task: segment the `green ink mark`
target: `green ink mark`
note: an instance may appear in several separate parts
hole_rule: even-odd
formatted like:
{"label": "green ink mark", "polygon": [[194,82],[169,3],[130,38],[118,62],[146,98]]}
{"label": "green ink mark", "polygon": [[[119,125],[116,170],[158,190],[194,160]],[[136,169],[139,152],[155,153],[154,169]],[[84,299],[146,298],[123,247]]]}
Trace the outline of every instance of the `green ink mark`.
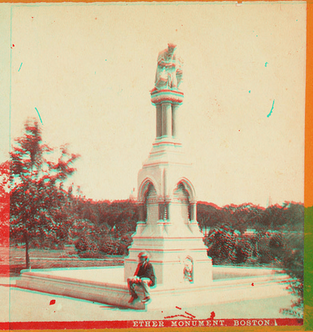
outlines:
{"label": "green ink mark", "polygon": [[272,107],[269,114],[268,113],[267,117],[271,116],[274,106],[275,100],[273,100]]}
{"label": "green ink mark", "polygon": [[18,71],[19,72],[21,68],[23,63],[22,62],[19,68]]}
{"label": "green ink mark", "polygon": [[40,114],[37,108],[35,106],[35,110],[36,110],[40,120],[42,124],[43,124]]}
{"label": "green ink mark", "polygon": [[267,61],[265,64],[265,67],[267,67],[268,63]]}
{"label": "green ink mark", "polygon": [[251,90],[249,90],[249,93],[251,93]]}

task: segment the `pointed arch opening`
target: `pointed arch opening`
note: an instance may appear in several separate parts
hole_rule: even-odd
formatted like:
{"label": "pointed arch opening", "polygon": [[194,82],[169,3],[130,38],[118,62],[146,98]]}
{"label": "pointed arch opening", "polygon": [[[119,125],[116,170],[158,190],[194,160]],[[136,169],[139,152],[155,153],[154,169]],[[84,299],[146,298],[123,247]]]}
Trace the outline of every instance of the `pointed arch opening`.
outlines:
{"label": "pointed arch opening", "polygon": [[173,198],[176,203],[180,206],[179,210],[182,217],[185,223],[191,223],[196,222],[196,204],[195,191],[193,186],[189,180],[185,178],[181,178],[174,189],[173,194]]}
{"label": "pointed arch opening", "polygon": [[139,211],[139,215],[140,221],[144,221],[148,224],[151,224],[157,222],[159,216],[158,201],[158,195],[156,190],[156,186],[150,178],[146,178],[142,183],[139,189],[138,197]]}

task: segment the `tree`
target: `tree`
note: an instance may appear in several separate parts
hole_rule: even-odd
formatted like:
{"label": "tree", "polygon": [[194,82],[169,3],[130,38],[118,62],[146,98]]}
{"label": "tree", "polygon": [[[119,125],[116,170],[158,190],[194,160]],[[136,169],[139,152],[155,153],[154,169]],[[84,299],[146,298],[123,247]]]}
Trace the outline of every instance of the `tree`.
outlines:
{"label": "tree", "polygon": [[30,268],[29,249],[31,243],[41,243],[45,241],[58,243],[66,238],[69,225],[71,221],[71,217],[67,211],[69,192],[63,188],[63,182],[76,171],[72,166],[78,155],[68,153],[66,146],[61,147],[61,154],[57,161],[47,160],[46,156],[55,156],[55,151],[46,145],[42,143],[42,134],[37,122],[31,120],[27,120],[24,126],[25,132],[23,136],[16,139],[16,145],[12,147],[11,158],[11,172],[12,180],[10,212],[11,216],[10,227],[10,235],[14,240],[25,242],[26,254],[26,269]]}
{"label": "tree", "polygon": [[9,219],[10,207],[9,184],[9,161],[0,164],[0,246],[4,245],[5,244],[7,245],[9,241]]}

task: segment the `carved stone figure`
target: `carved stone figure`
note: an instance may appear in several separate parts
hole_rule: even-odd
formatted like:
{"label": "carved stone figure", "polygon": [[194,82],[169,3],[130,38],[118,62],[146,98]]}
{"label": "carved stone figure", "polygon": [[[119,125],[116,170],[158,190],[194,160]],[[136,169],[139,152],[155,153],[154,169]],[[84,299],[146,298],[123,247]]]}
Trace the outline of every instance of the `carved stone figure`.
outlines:
{"label": "carved stone figure", "polygon": [[182,71],[183,62],[181,58],[176,55],[176,45],[169,43],[168,48],[160,52],[158,56],[155,83],[155,89],[159,90],[162,89],[171,89],[178,90],[180,85],[182,81],[183,69]]}
{"label": "carved stone figure", "polygon": [[193,281],[193,259],[189,256],[188,255],[185,259],[184,264],[183,275],[184,273],[184,280],[189,281],[191,284]]}

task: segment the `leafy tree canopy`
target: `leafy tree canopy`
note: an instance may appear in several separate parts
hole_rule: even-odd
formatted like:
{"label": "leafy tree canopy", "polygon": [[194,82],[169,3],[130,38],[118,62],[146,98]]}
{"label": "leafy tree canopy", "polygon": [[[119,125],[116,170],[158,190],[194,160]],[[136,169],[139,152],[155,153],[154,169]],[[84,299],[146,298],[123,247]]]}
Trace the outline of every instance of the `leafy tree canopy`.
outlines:
{"label": "leafy tree canopy", "polygon": [[[78,155],[68,153],[66,146],[62,146],[60,150],[60,154],[57,160],[53,160],[56,151],[42,143],[42,133],[37,122],[29,119],[25,124],[23,136],[15,139],[15,144],[12,148],[10,165],[11,167],[11,198],[10,213],[11,217],[10,230],[10,236],[15,239],[26,243],[26,264],[29,269],[29,259],[28,250],[30,243],[40,243],[45,241],[56,242],[61,241],[66,239],[68,230],[71,222],[71,217],[68,213],[69,197],[69,192],[63,188],[63,182],[76,171],[72,166]],[[46,158],[50,155],[50,159]]]}

